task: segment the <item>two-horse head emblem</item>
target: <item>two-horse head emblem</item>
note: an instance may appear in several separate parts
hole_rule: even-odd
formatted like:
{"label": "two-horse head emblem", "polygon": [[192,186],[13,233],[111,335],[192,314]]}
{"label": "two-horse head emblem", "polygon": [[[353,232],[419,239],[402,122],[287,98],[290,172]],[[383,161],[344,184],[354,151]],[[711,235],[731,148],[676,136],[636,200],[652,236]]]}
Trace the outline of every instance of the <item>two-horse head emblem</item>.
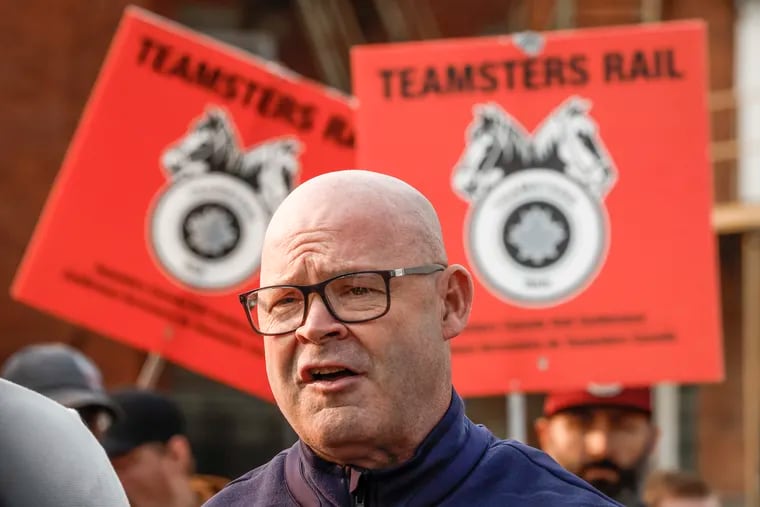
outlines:
{"label": "two-horse head emblem", "polygon": [[598,135],[598,127],[588,113],[591,107],[590,101],[577,97],[571,97],[563,103],[541,123],[532,135],[499,105],[492,103],[475,105],[474,118],[467,131],[467,145],[454,172],[452,183],[454,190],[464,199],[472,202],[483,196],[500,180],[518,171],[534,168],[544,168],[562,172],[598,198],[604,197],[616,180],[617,174],[610,158]]}
{"label": "two-horse head emblem", "polygon": [[192,123],[190,128],[183,136],[164,151],[160,158],[161,165],[169,181],[156,200],[150,222],[150,236],[159,264],[175,279],[188,286],[199,289],[229,289],[246,280],[258,269],[264,231],[274,211],[293,188],[300,168],[298,157],[303,147],[296,138],[288,136],[268,140],[246,149],[241,148],[233,123],[222,108],[212,107]]}
{"label": "two-horse head emblem", "polygon": [[452,174],[451,185],[455,193],[470,204],[465,231],[466,250],[476,273],[487,288],[498,297],[520,306],[552,306],[573,297],[589,284],[601,267],[608,248],[609,225],[603,201],[617,179],[617,171],[599,136],[597,123],[590,117],[591,101],[572,96],[554,110],[531,134],[499,105],[492,103],[475,105],[473,120],[466,129],[466,146]]}

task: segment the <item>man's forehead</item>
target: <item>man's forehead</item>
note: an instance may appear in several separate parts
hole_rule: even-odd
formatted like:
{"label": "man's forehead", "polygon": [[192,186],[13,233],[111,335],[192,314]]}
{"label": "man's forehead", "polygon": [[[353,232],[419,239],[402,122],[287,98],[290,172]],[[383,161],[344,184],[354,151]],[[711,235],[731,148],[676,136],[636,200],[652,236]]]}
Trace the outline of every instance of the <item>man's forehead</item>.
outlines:
{"label": "man's forehead", "polygon": [[[346,264],[333,266],[330,272],[320,269],[320,276],[362,269],[394,269],[408,262],[417,262],[421,257],[425,260],[445,261],[438,222],[434,210],[425,197],[408,184],[389,176],[361,171],[342,171],[321,176],[308,181],[298,187],[285,199],[272,218],[265,237],[262,256],[262,272],[267,280],[282,279],[285,270],[298,270],[303,266],[284,266],[294,262],[301,264],[311,258],[314,263],[342,262]],[[399,248],[413,243],[416,248]],[[272,277],[272,271],[284,272]]]}
{"label": "man's forehead", "polygon": [[281,220],[287,224],[294,218],[308,218],[317,213],[330,217],[360,213],[370,214],[375,213],[379,214],[406,215],[418,212],[427,207],[432,211],[432,206],[420,192],[401,180],[387,175],[365,171],[338,171],[324,174],[308,180],[293,190],[281,204],[273,216],[271,226],[276,226]]}
{"label": "man's forehead", "polygon": [[406,244],[414,236],[418,236],[426,224],[421,220],[411,220],[416,214],[411,207],[395,205],[392,201],[370,195],[363,196],[355,195],[333,201],[326,200],[312,201],[304,199],[278,211],[271,221],[265,237],[264,246],[265,256],[269,249],[280,252],[289,251],[312,243],[319,249],[319,243],[323,243],[327,246],[347,242],[363,248],[381,248],[392,242]]}
{"label": "man's forehead", "polygon": [[308,195],[277,210],[270,223],[265,238],[265,247],[269,243],[281,246],[281,242],[310,233],[335,234],[369,234],[376,230],[382,230],[385,223],[391,222],[402,212],[389,207],[381,200],[369,196],[365,199],[357,195],[330,198],[326,195],[311,199]]}
{"label": "man's forehead", "polygon": [[392,243],[406,239],[412,232],[407,228],[399,227],[397,222],[383,219],[383,214],[358,212],[353,214],[345,213],[328,213],[322,216],[294,217],[290,220],[280,222],[269,230],[263,245],[264,257],[272,256],[293,255],[344,256],[348,254],[358,255],[383,249]]}
{"label": "man's forehead", "polygon": [[[261,266],[261,283],[267,285],[281,283],[313,283],[348,272],[379,269],[394,269],[406,264],[406,257],[411,255],[408,250],[393,247],[402,237],[402,233],[392,228],[386,223],[369,220],[357,220],[338,227],[293,227],[289,229],[282,229],[267,238],[264,247]],[[404,240],[401,244],[409,242]]]}

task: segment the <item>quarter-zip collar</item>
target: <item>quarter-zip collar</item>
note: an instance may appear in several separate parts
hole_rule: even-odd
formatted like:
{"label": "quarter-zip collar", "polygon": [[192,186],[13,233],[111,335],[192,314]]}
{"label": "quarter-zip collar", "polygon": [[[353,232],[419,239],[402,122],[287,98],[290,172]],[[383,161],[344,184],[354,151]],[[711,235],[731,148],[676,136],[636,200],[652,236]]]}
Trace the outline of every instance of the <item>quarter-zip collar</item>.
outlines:
{"label": "quarter-zip collar", "polygon": [[441,502],[473,469],[486,451],[493,436],[483,428],[475,425],[464,416],[464,405],[457,393],[453,391],[450,405],[443,417],[420,445],[411,459],[395,467],[376,470],[364,470],[348,466],[344,467],[326,461],[316,455],[309,447],[299,440],[288,452],[286,459],[285,474],[289,490],[298,503],[304,507],[317,506],[348,506],[360,501],[364,507],[411,504],[416,505],[433,505]]}

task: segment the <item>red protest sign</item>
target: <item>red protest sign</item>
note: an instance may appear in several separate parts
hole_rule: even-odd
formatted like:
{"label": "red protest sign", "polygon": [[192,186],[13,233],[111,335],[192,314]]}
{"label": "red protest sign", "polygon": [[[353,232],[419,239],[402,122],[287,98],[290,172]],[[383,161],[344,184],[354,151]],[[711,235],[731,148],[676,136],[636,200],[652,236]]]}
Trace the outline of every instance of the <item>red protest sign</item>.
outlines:
{"label": "red protest sign", "polygon": [[454,383],[465,396],[586,386],[592,383],[646,384],[659,381],[695,382],[720,380],[722,372],[714,239],[710,224],[712,197],[707,125],[705,32],[702,23],[685,22],[668,24],[362,47],[353,50],[354,89],[360,106],[356,118],[358,166],[399,176],[425,192],[439,211],[451,263],[466,264],[474,274],[476,288],[473,312],[467,332],[452,342]]}
{"label": "red protest sign", "polygon": [[256,284],[262,236],[274,208],[295,185],[325,170],[353,167],[352,110],[346,98],[232,47],[228,47],[141,10],[130,8],[125,14],[13,286],[14,298],[139,348],[154,351],[186,367],[262,397],[272,399],[265,373],[261,340],[249,328],[235,293]]}

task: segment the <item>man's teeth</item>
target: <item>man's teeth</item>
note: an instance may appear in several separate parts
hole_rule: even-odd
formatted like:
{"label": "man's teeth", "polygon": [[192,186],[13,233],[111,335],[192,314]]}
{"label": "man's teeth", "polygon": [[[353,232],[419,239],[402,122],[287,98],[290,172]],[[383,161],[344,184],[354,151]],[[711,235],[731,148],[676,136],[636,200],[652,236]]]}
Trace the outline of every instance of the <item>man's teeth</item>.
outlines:
{"label": "man's teeth", "polygon": [[334,367],[331,367],[327,368],[316,368],[309,371],[313,375],[321,375],[332,374],[340,372],[345,371],[345,368]]}

